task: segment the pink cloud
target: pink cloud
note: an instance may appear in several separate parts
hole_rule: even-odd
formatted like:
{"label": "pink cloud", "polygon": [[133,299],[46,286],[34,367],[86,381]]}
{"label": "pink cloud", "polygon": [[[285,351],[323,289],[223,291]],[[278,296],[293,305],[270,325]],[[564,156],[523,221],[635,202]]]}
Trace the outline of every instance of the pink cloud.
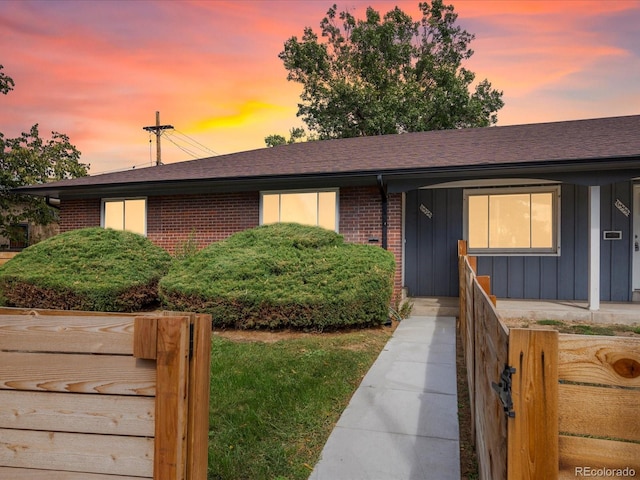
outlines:
{"label": "pink cloud", "polygon": [[[333,1],[209,1],[81,2],[56,0],[44,2],[7,0],[0,9],[0,45],[4,46],[0,60],[5,72],[16,80],[16,90],[1,98],[0,131],[11,137],[39,122],[43,133],[54,129],[68,134],[96,171],[125,167],[149,161],[149,139],[142,127],[153,123],[155,111],[160,110],[163,120],[220,153],[263,147],[263,137],[273,132],[285,135],[290,127],[302,124],[295,115],[301,87],[286,80],[286,72],[277,56],[287,38],[302,35],[305,25],[319,31],[319,23]],[[504,91],[506,106],[499,114],[501,124],[638,113],[640,86],[630,78],[640,75],[640,51],[634,51],[635,26],[640,22],[640,6],[637,2],[453,0],[461,25],[477,36],[472,45],[476,53],[466,66]],[[417,19],[418,1],[354,0],[339,4],[361,18],[370,3],[384,14],[396,5]],[[166,141],[165,159],[175,161],[189,158]],[[631,27],[621,29],[622,19]]]}

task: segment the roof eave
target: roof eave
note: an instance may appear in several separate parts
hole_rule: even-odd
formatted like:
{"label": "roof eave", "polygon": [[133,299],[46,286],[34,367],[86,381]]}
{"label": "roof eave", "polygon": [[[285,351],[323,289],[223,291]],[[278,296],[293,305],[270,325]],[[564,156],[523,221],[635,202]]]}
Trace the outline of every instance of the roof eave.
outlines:
{"label": "roof eave", "polygon": [[612,158],[512,163],[440,166],[399,169],[395,168],[345,172],[326,172],[307,174],[296,174],[199,179],[180,179],[156,181],[147,181],[84,185],[44,185],[22,187],[12,190],[17,193],[54,198],[98,198],[137,195],[142,196],[176,194],[220,193],[245,191],[377,185],[377,175],[383,175],[386,180],[394,184],[393,190],[399,191],[456,180],[486,178],[514,178],[523,176],[587,185],[603,185],[640,176],[640,156]]}

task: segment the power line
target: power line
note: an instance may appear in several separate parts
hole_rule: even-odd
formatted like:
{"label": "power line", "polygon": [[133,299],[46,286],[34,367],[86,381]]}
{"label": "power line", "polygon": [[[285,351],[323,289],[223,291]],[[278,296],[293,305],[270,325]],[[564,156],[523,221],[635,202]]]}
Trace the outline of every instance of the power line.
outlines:
{"label": "power line", "polygon": [[199,158],[199,155],[198,155],[190,150],[186,147],[184,147],[175,142],[171,137],[172,136],[164,135],[164,137],[178,148],[195,159]]}
{"label": "power line", "polygon": [[[184,133],[175,129],[172,125],[160,125],[159,112],[156,112],[156,126],[151,126],[143,127],[144,130],[149,132],[149,163],[134,165],[132,167],[101,171],[91,174],[96,175],[125,171],[143,167],[153,166],[152,153],[152,135],[156,135],[157,151],[157,156],[156,165],[162,165],[161,159],[160,142],[160,138],[163,136],[170,142],[182,151],[195,159],[201,158],[197,151],[198,150],[203,152],[207,155],[219,155],[219,153]],[[181,145],[177,142],[183,142],[189,146]]]}
{"label": "power line", "polygon": [[132,167],[122,168],[104,171],[93,173],[90,175],[98,175],[110,173],[113,173],[135,169],[139,167],[149,167],[149,163],[145,163],[143,164],[133,165]]}
{"label": "power line", "polygon": [[173,125],[160,125],[160,112],[156,110],[156,122],[155,126],[151,126],[143,127],[143,130],[150,132],[153,132],[156,136],[156,143],[157,149],[156,164],[157,166],[162,165],[161,156],[161,147],[160,140],[163,130],[169,129],[173,129]]}
{"label": "power line", "polygon": [[171,134],[178,134],[186,138],[188,140],[182,140],[193,146],[207,153],[215,155],[219,155],[219,153],[213,150],[201,143],[197,141],[197,140],[174,128]]}

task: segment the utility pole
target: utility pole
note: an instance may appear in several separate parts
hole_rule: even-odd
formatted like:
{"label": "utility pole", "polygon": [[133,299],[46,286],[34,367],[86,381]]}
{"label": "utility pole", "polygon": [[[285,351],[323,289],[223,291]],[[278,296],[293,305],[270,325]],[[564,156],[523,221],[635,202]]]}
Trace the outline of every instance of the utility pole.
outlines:
{"label": "utility pole", "polygon": [[175,128],[171,125],[160,125],[160,112],[156,110],[156,122],[155,126],[151,126],[143,127],[143,130],[147,131],[151,133],[155,133],[156,137],[157,154],[156,157],[156,166],[162,165],[161,156],[161,143],[160,139],[162,130],[171,129]]}

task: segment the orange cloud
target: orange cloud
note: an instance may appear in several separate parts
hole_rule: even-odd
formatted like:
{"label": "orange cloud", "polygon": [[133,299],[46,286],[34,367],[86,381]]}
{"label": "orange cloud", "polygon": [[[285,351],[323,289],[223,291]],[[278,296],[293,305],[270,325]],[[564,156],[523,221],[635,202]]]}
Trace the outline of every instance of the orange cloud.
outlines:
{"label": "orange cloud", "polygon": [[[141,128],[155,122],[154,111],[161,111],[161,120],[220,153],[263,147],[265,136],[275,132],[285,135],[292,126],[302,125],[296,114],[301,86],[286,81],[286,71],[277,56],[289,36],[301,36],[306,25],[319,31],[319,23],[333,1],[303,0],[186,1],[96,2],[5,0],[0,9],[0,45],[12,47],[2,49],[0,63],[16,82],[16,90],[0,98],[0,131],[11,137],[39,122],[43,133],[54,130],[68,134],[94,172],[122,168],[150,161],[149,135]],[[476,73],[478,81],[487,77],[496,88],[504,90],[506,106],[499,114],[501,124],[637,113],[640,97],[640,52],[635,39],[640,18],[640,4],[636,1],[595,2],[590,0],[556,1],[450,0],[459,16],[458,23],[477,37],[471,45],[475,53],[466,66]],[[369,4],[384,14],[397,5],[415,18],[419,15],[418,0],[350,0],[336,3],[361,18]],[[168,162],[190,158],[167,141],[163,143],[163,158]]]}
{"label": "orange cloud", "polygon": [[203,131],[218,128],[229,128],[258,123],[266,118],[281,117],[290,117],[293,109],[267,103],[257,100],[250,100],[238,105],[233,105],[234,112],[226,115],[221,115],[214,117],[205,119],[195,123],[194,131]]}

